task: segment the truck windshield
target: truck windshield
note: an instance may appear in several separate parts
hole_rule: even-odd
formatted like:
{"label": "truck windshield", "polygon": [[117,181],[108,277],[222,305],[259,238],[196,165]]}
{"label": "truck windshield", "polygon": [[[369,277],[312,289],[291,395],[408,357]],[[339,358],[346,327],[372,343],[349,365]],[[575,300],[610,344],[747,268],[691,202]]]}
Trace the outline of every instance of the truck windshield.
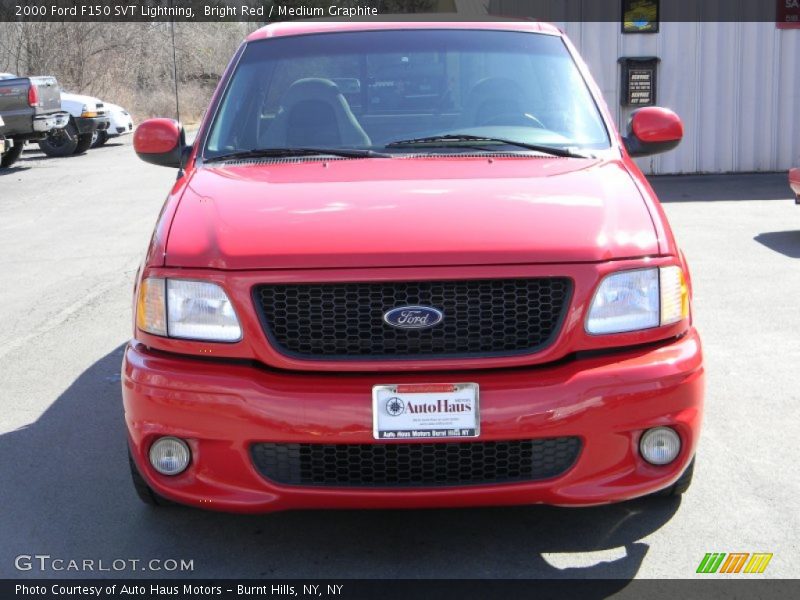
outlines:
{"label": "truck windshield", "polygon": [[609,147],[608,134],[590,92],[563,41],[557,36],[519,32],[476,30],[411,30],[402,30],[331,33],[267,39],[248,44],[234,72],[210,128],[203,155],[208,159],[279,149],[363,149],[389,153],[461,152],[479,147],[490,151],[531,152],[535,147],[560,149],[562,155]]}

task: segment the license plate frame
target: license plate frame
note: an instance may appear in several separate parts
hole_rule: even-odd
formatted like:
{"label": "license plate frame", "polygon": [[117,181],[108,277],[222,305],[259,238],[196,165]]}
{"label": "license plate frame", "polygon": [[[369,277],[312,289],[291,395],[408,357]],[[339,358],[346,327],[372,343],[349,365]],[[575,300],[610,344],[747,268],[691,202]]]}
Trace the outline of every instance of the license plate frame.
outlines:
{"label": "license plate frame", "polygon": [[[373,438],[382,441],[403,439],[410,440],[445,440],[478,438],[480,434],[480,401],[479,384],[470,382],[457,383],[407,384],[379,384],[372,387]],[[400,402],[389,403],[394,399]]]}

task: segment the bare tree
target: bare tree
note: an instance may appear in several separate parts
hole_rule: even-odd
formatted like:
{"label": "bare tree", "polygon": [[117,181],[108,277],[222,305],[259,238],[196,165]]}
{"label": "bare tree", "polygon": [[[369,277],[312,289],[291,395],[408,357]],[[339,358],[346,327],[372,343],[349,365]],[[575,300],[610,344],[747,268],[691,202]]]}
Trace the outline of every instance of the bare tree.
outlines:
{"label": "bare tree", "polygon": [[[159,22],[129,23],[88,23],[0,22],[0,70],[25,75],[55,75],[65,90],[98,96],[109,101],[125,105],[139,118],[160,114],[167,116],[174,114],[172,47],[169,23]],[[189,120],[197,119],[207,104],[213,90],[233,53],[246,34],[258,27],[256,23],[212,22],[175,25],[175,38],[179,83],[185,115]]]}

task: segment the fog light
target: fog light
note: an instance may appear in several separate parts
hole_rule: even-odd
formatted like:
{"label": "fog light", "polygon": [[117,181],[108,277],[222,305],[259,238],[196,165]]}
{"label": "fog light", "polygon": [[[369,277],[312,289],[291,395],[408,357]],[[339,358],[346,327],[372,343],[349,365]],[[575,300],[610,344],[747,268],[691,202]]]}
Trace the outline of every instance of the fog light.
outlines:
{"label": "fog light", "polygon": [[188,445],[182,440],[174,437],[162,437],[155,442],[151,447],[149,453],[149,457],[151,464],[155,470],[164,475],[176,475],[184,471],[187,467],[190,461],[191,455]]}
{"label": "fog light", "polygon": [[680,451],[681,445],[680,437],[674,429],[667,427],[658,427],[646,431],[642,436],[639,445],[641,454],[647,462],[656,465],[666,465],[673,461],[678,455]]}

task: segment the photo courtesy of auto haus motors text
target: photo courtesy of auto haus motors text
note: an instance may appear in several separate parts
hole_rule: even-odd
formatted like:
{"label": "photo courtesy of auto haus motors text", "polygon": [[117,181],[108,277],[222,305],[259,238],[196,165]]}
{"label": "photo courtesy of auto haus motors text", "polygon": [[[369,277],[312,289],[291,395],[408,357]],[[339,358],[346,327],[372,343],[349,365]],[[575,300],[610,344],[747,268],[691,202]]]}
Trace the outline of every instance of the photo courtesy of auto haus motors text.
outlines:
{"label": "photo courtesy of auto haus motors text", "polygon": [[344,584],[336,584],[324,586],[317,584],[305,584],[300,587],[288,584],[258,585],[239,584],[235,586],[182,584],[178,585],[140,584],[80,585],[63,584],[35,585],[15,584],[15,595],[22,597],[52,596],[63,597],[87,597],[106,598],[115,597],[124,598],[128,597],[137,598],[147,597],[154,598],[218,597],[224,593],[235,593],[237,597],[315,597],[342,596]]}
{"label": "photo courtesy of auto haus motors text", "polygon": [[800,6],[796,0],[738,0],[733,4],[680,0],[282,0],[18,0],[0,3],[0,403],[0,598],[481,598],[798,597],[798,484],[793,451],[800,425],[787,416],[800,399],[796,383],[800,233]]}

